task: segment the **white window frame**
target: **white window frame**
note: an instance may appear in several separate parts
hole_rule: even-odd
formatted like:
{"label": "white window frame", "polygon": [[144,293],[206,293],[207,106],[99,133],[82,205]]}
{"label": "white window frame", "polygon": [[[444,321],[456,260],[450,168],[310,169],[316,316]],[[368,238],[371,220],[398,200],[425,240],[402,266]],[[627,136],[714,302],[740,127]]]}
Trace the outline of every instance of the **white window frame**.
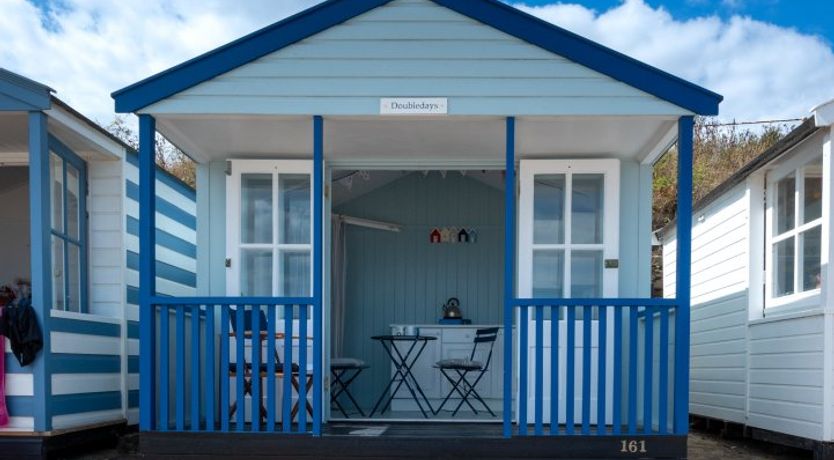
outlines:
{"label": "white window frame", "polygon": [[[533,282],[533,255],[536,250],[549,249],[560,249],[565,250],[564,298],[571,298],[571,252],[578,250],[603,250],[603,260],[619,259],[620,161],[615,159],[596,159],[594,160],[522,160],[520,169],[521,189],[520,197],[518,242],[519,276],[518,290],[520,298],[532,298]],[[534,176],[546,174],[562,174],[566,176],[565,243],[559,244],[533,244],[533,226],[524,224],[533,222],[534,202],[533,198]],[[572,183],[571,176],[575,174],[602,174],[604,178],[604,189],[603,242],[599,244],[581,244],[567,243],[571,240],[572,220]],[[617,298],[619,284],[618,269],[603,268],[603,277],[602,298]]]}
{"label": "white window frame", "polygon": [[[773,308],[802,309],[821,306],[821,287],[801,292],[802,282],[801,246],[798,241],[801,234],[816,227],[824,230],[825,210],[823,202],[821,216],[813,221],[804,224],[804,198],[805,176],[803,168],[812,162],[823,159],[821,152],[812,150],[792,158],[767,173],[766,180],[765,241],[764,251],[765,265],[764,283],[765,283],[764,302],[766,311]],[[795,239],[794,248],[794,293],[782,296],[774,296],[774,278],[775,274],[774,253],[774,245],[791,238]],[[776,236],[774,224],[776,216],[777,194],[777,183],[791,174],[795,174],[794,213],[794,228]],[[826,239],[824,233],[821,238]]]}
{"label": "white window frame", "polygon": [[[243,249],[272,249],[272,296],[277,297],[285,297],[282,291],[281,253],[307,251],[310,255],[310,291],[307,296],[312,296],[313,265],[313,242],[314,238],[313,225],[314,217],[313,163],[309,160],[230,160],[230,173],[227,177],[227,227],[226,256],[231,262],[231,266],[227,269],[227,295],[240,296],[241,253]],[[241,242],[241,176],[245,174],[272,174],[272,192],[273,200],[278,200],[279,176],[304,174],[310,176],[310,242],[306,244],[280,244],[279,223],[281,203],[273,201],[272,243],[259,244],[245,244]]]}

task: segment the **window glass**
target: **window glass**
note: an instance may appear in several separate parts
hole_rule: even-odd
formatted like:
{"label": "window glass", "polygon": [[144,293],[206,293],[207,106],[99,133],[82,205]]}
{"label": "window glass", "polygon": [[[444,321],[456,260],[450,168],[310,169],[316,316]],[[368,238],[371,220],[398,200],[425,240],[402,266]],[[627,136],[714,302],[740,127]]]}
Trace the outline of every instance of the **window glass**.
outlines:
{"label": "window glass", "polygon": [[271,249],[243,249],[241,252],[241,265],[240,276],[241,296],[268,297],[273,295],[272,283],[273,273],[273,254]]}
{"label": "window glass", "polygon": [[805,291],[821,288],[821,265],[820,261],[821,253],[821,226],[817,226],[804,232],[800,236],[801,245],[802,267],[802,290]]}
{"label": "window glass", "polygon": [[51,198],[52,220],[51,218],[52,229],[58,232],[63,232],[63,160],[52,152],[50,155],[50,172],[51,194]]}
{"label": "window glass", "polygon": [[564,174],[557,174],[553,175],[537,175],[534,179],[534,201],[533,244],[563,244],[565,240],[564,218],[565,212],[566,178]]}
{"label": "window glass", "polygon": [[776,217],[775,222],[777,235],[781,234],[794,228],[795,224],[795,201],[796,183],[795,174],[791,175],[779,181],[776,186]]}
{"label": "window glass", "polygon": [[564,277],[565,257],[564,250],[537,250],[533,252],[533,296],[539,298],[559,298],[564,297]]}
{"label": "window glass", "polygon": [[793,237],[792,237],[775,244],[773,250],[773,295],[777,297],[794,294],[794,269],[795,265],[794,256],[795,242]]}
{"label": "window glass", "polygon": [[67,163],[66,166],[67,184],[66,191],[66,197],[67,235],[71,238],[78,241],[80,233],[80,173],[75,167]]}
{"label": "window glass", "polygon": [[310,281],[311,270],[310,265],[310,256],[309,252],[283,252],[281,256],[282,288],[284,296],[297,297],[309,296],[311,292]]}
{"label": "window glass", "polygon": [[65,309],[65,297],[64,293],[65,289],[64,268],[64,242],[60,237],[52,236],[52,274],[53,308],[62,310]]}
{"label": "window glass", "polygon": [[573,178],[572,195],[571,244],[603,244],[603,222],[604,174],[574,174]]}
{"label": "window glass", "polygon": [[80,273],[81,267],[81,256],[79,247],[72,243],[65,243],[67,262],[67,266],[68,290],[66,294],[66,305],[65,309],[71,311],[80,312],[80,297],[81,277]]}
{"label": "window glass", "polygon": [[803,223],[808,223],[820,218],[822,214],[822,164],[820,159],[809,164],[804,167],[804,191],[803,202],[804,216]]}
{"label": "window glass", "polygon": [[602,297],[603,278],[603,251],[583,251],[573,251],[571,255],[571,297],[576,298],[598,298]]}
{"label": "window glass", "polygon": [[272,182],[272,174],[244,174],[241,178],[241,242],[245,244],[267,244],[272,242],[273,228]]}
{"label": "window glass", "polygon": [[279,175],[280,230],[280,244],[309,244],[311,232],[311,192],[310,175]]}

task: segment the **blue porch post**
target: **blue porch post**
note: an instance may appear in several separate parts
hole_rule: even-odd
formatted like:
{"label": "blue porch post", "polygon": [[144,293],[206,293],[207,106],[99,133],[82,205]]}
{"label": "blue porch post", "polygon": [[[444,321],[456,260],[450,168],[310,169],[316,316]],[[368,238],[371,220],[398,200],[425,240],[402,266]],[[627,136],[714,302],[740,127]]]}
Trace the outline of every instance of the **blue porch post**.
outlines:
{"label": "blue porch post", "polygon": [[140,245],[139,284],[140,332],[140,429],[145,432],[155,429],[156,412],[155,408],[155,352],[154,348],[155,334],[155,319],[151,298],[156,294],[155,251],[155,227],[156,199],[155,185],[156,179],[155,156],[155,119],[148,115],[139,115],[139,214],[140,219],[139,238]]}
{"label": "blue porch post", "polygon": [[323,118],[316,115],[313,119],[314,135],[313,168],[314,218],[314,237],[313,246],[314,262],[313,285],[314,308],[313,317],[314,336],[313,365],[313,434],[317,436],[321,434],[322,404],[322,346],[323,342],[322,313],[322,290],[323,282],[322,277],[323,249],[323,152],[324,145],[323,132]]}
{"label": "blue porch post", "polygon": [[513,337],[512,333],[513,313],[515,294],[515,234],[516,226],[515,203],[516,178],[515,171],[515,117],[507,117],[506,122],[505,198],[505,238],[504,271],[504,355],[505,359],[503,373],[504,380],[503,403],[503,431],[504,437],[510,437],[512,433],[512,378],[513,374],[512,357],[512,345]]}
{"label": "blue porch post", "polygon": [[33,365],[33,411],[35,431],[48,431],[52,429],[51,398],[51,375],[49,367],[50,343],[49,323],[52,304],[51,254],[51,209],[48,135],[47,116],[42,112],[30,112],[28,122],[29,174],[31,282],[32,294],[32,304],[43,332],[43,348]]}
{"label": "blue porch post", "polygon": [[688,431],[689,367],[690,319],[690,298],[692,199],[693,128],[694,121],[692,116],[680,117],[678,124],[678,195],[677,218],[676,310],[675,319],[675,355],[674,386],[675,390],[674,409],[674,434],[679,435],[686,435]]}

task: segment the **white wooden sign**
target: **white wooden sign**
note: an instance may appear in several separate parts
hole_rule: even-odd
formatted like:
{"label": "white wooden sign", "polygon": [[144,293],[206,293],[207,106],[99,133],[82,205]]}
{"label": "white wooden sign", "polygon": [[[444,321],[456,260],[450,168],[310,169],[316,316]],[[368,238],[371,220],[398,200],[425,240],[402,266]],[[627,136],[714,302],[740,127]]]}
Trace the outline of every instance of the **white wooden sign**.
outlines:
{"label": "white wooden sign", "polygon": [[448,113],[448,102],[447,98],[382,98],[380,101],[380,113],[383,115],[443,115]]}

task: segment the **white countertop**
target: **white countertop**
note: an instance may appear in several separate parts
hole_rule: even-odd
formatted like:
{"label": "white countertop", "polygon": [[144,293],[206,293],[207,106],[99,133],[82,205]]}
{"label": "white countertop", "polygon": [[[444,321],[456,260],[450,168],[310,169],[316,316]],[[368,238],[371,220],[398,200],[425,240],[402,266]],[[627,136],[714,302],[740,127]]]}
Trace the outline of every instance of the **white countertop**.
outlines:
{"label": "white countertop", "polygon": [[502,325],[494,325],[472,324],[436,324],[390,324],[389,327],[400,327],[411,326],[423,329],[436,328],[488,328],[497,327],[502,328]]}

